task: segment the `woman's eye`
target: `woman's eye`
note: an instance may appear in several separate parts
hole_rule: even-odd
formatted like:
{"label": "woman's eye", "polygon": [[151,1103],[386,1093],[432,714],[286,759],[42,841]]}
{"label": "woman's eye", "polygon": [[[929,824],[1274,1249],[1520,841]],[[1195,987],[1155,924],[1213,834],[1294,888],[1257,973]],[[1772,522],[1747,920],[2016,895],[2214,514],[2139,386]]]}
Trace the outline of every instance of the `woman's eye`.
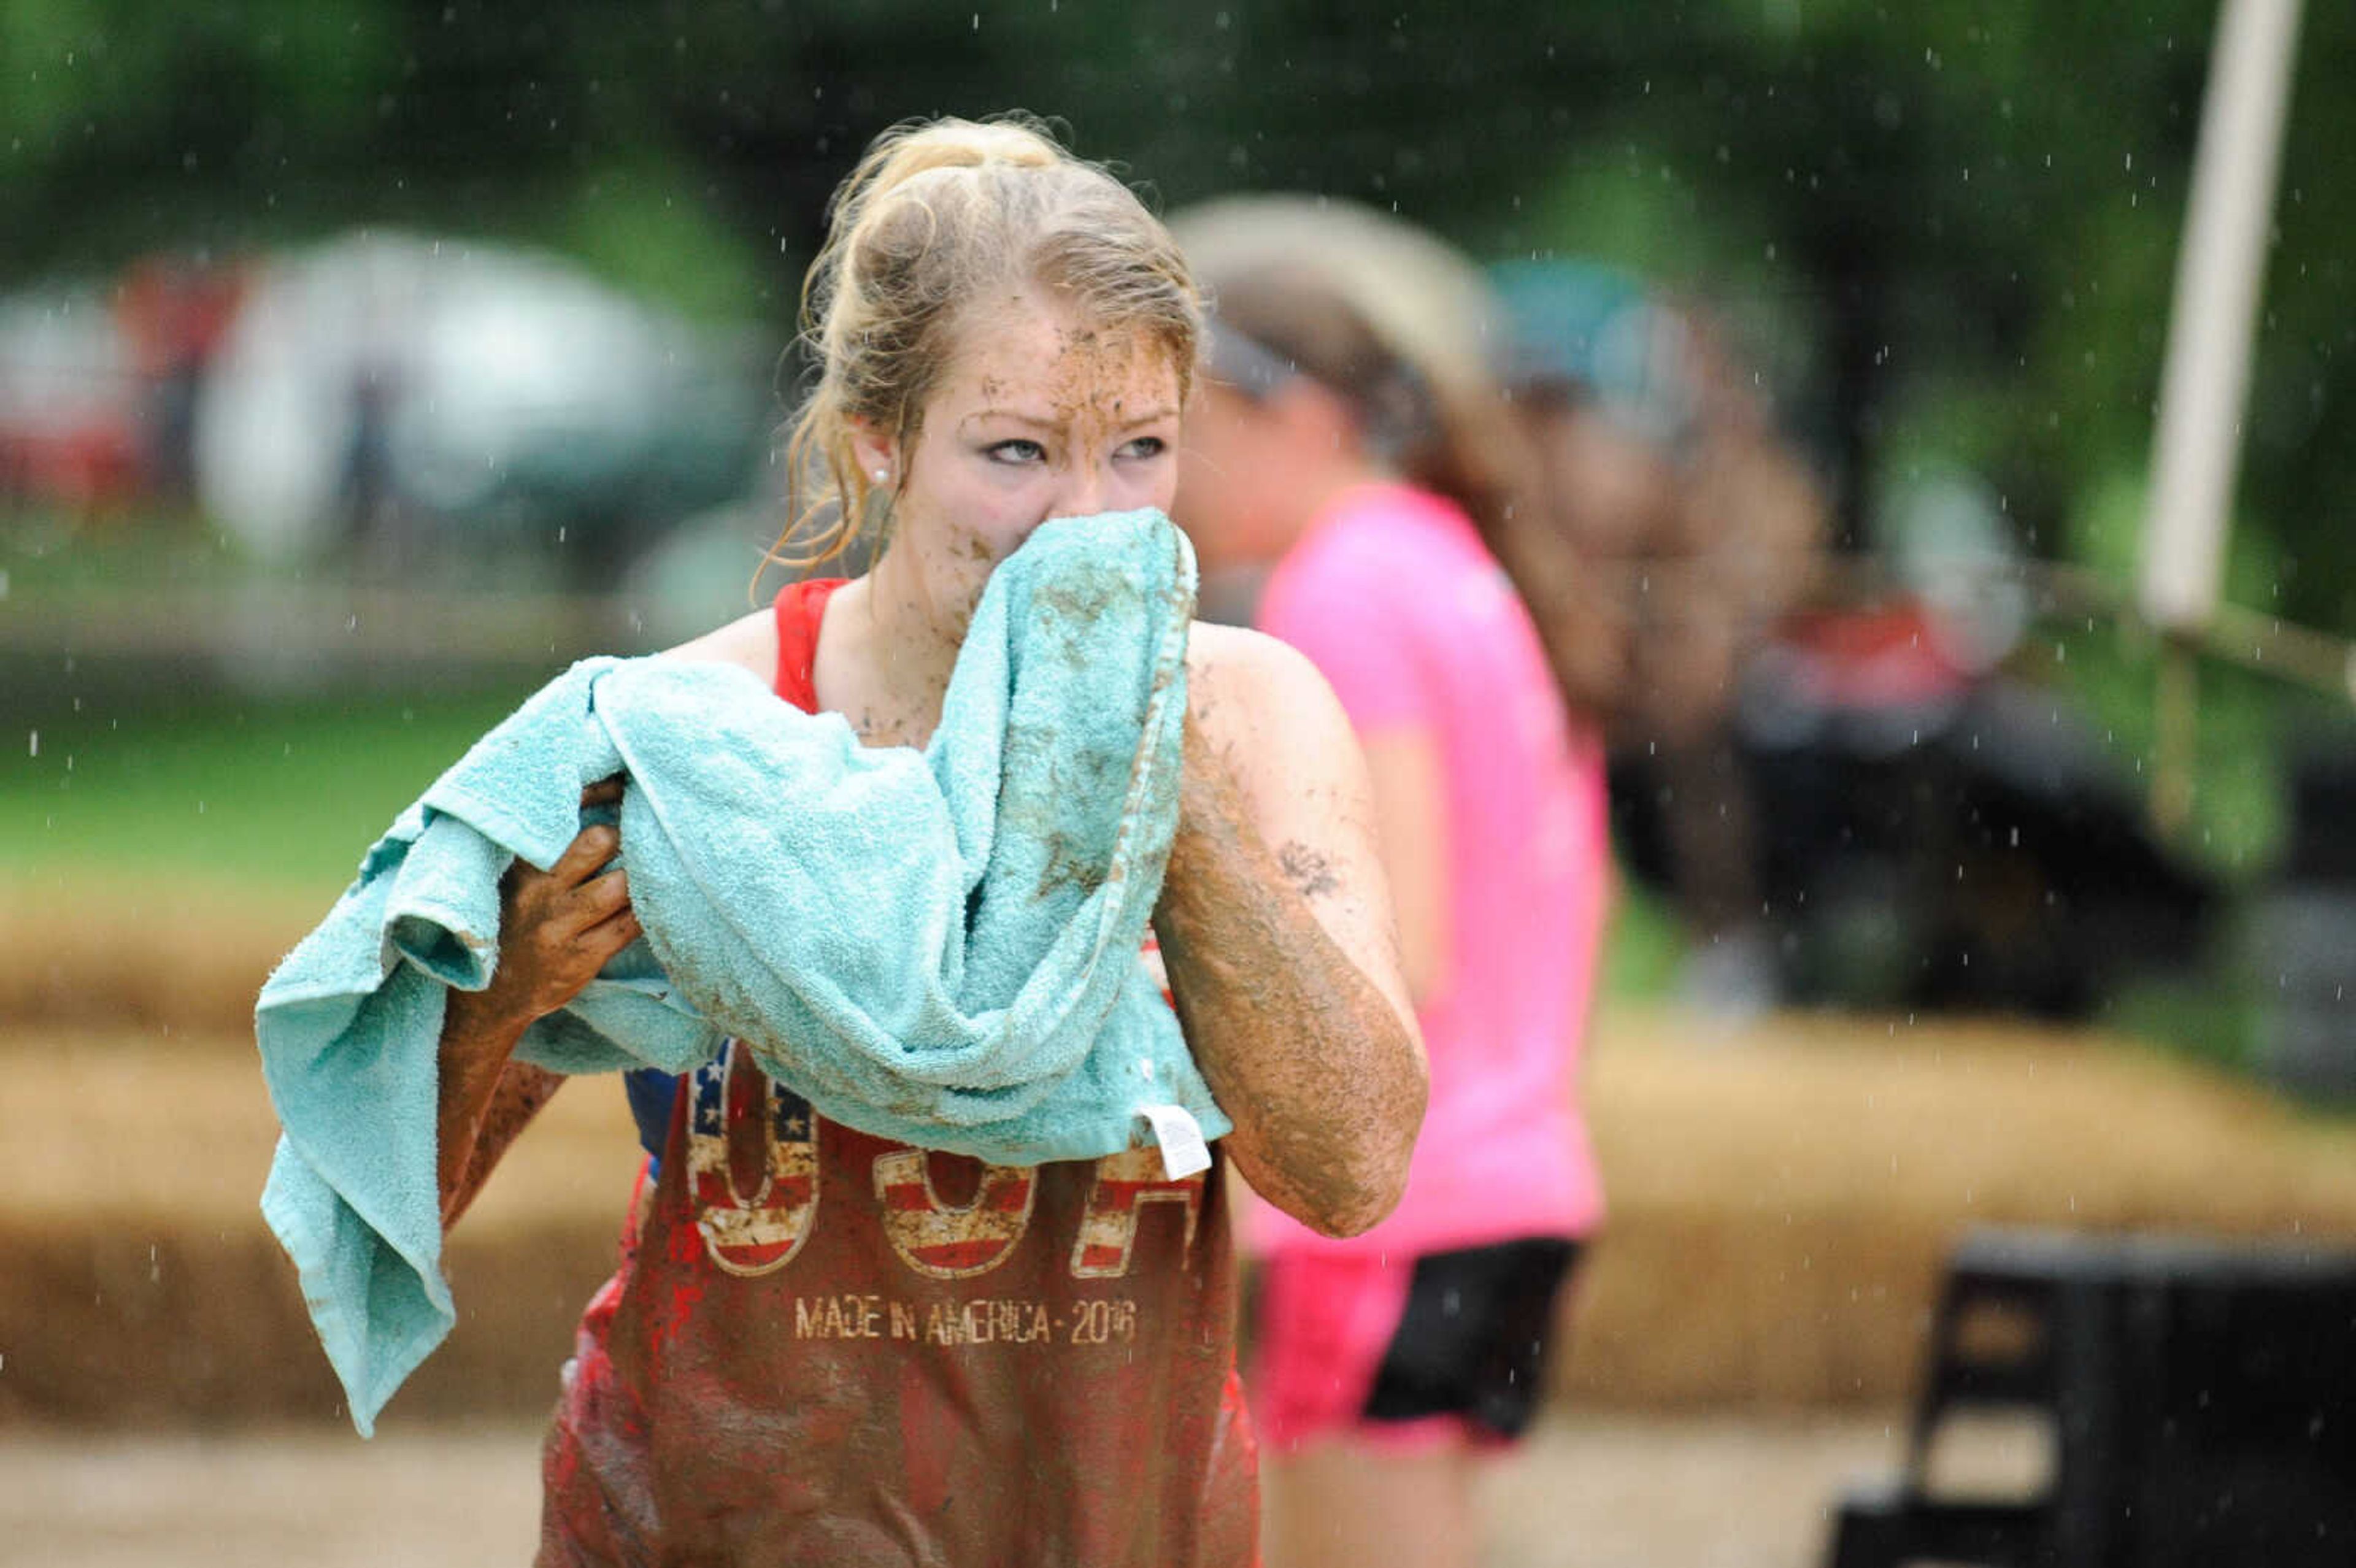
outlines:
{"label": "woman's eye", "polygon": [[1020,464],[1044,462],[1046,452],[1042,444],[1033,440],[1015,438],[992,443],[985,451],[993,461],[1012,464]]}
{"label": "woman's eye", "polygon": [[1167,443],[1158,436],[1144,436],[1126,443],[1117,455],[1132,458],[1150,458],[1158,456],[1167,450]]}

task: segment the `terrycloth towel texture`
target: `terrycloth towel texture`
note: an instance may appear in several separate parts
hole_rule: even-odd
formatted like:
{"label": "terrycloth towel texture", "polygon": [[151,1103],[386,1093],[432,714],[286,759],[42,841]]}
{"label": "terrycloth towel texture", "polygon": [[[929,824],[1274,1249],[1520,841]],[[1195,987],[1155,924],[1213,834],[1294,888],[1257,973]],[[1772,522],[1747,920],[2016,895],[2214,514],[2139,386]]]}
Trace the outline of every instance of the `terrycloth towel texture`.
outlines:
{"label": "terrycloth towel texture", "polygon": [[736,667],[667,660],[588,659],[544,688],[469,752],[369,851],[354,886],[265,984],[256,1016],[264,1072],[284,1130],[262,1207],[299,1268],[309,1307],[360,1432],[455,1319],[444,1278],[435,1176],[436,1048],[448,987],[486,986],[498,955],[498,880],[514,856],[546,868],[578,833],[583,785],[624,772],[620,854],[645,932],[569,1008],[533,1026],[519,1054],[562,1072],[697,1067],[733,1035],[824,1114],[867,1132],[1009,1164],[1098,1157],[1133,1146],[1147,1105],[1182,1104],[1213,1138],[1228,1130],[1138,955],[1175,826],[1194,575],[1192,551],[1158,512],[1047,523],[994,573],[971,624],[926,751],[863,749],[840,716],[800,714]]}

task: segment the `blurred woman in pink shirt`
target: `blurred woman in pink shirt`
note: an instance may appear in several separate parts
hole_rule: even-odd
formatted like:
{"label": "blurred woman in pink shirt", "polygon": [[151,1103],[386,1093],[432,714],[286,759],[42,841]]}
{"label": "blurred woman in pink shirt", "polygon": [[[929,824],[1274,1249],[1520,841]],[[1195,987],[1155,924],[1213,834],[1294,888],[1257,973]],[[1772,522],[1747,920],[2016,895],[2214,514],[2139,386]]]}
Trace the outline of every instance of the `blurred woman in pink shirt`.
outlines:
{"label": "blurred woman in pink shirt", "polygon": [[1267,1459],[1268,1543],[1272,1568],[1323,1563],[1471,1563],[1478,1552],[1469,1482],[1475,1459],[1521,1434],[1540,1394],[1559,1289],[1602,1213],[1601,1191],[1577,1097],[1577,1074],[1611,880],[1601,739],[1566,709],[1531,617],[1485,541],[1479,512],[1502,521],[1493,467],[1419,371],[1311,259],[1268,260],[1224,272],[1197,254],[1216,298],[1206,381],[1186,430],[1176,507],[1202,558],[1206,585],[1264,573],[1253,624],[1306,653],[1336,691],[1369,762],[1380,855],[1393,889],[1401,960],[1430,1057],[1430,1100],[1403,1200],[1390,1218],[1355,1239],[1323,1238],[1262,1207],[1249,1238],[1262,1260],[1252,1392]]}

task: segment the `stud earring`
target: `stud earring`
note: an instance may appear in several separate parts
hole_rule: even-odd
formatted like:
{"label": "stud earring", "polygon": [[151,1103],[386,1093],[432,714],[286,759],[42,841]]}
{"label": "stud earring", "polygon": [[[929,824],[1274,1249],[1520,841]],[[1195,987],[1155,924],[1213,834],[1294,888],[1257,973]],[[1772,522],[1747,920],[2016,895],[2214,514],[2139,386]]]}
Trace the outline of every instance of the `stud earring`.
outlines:
{"label": "stud earring", "polygon": [[878,469],[873,472],[874,482],[879,485],[885,484],[888,478],[888,470],[883,469]]}

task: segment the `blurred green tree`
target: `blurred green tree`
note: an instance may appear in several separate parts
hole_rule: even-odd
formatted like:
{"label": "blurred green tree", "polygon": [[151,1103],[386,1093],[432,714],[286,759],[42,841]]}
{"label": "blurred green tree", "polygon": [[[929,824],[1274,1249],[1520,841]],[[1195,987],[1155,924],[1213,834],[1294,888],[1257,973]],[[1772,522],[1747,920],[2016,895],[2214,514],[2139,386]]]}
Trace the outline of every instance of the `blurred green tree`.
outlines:
{"label": "blurred green tree", "polygon": [[[2145,462],[2186,178],[2214,22],[2214,0],[2147,0],[2132,9],[2008,0],[1903,5],[1864,0],[1700,0],[1572,6],[1509,0],[1472,7],[1402,0],[1378,11],[1309,0],[917,4],[917,0],[595,0],[537,8],[462,0],[254,0],[158,8],[126,0],[0,0],[0,283],[165,249],[234,251],[359,222],[459,227],[553,244],[701,313],[787,319],[831,187],[863,140],[901,116],[1023,106],[1062,118],[1083,150],[1147,174],[1170,205],[1239,187],[1317,189],[1390,206],[1488,254],[1552,251],[1626,261],[1672,283],[1749,298],[1796,344],[1848,531],[1862,535],[1877,466],[1933,449],[1991,477],[2033,549],[2060,554],[2088,496]],[[2356,224],[2356,102],[2335,89],[2356,60],[2356,7],[2308,8],[2241,490],[2250,522],[2281,547],[2269,609],[2356,632],[2356,533],[2339,526],[2338,500],[2356,484],[2356,336],[2344,237]]]}

